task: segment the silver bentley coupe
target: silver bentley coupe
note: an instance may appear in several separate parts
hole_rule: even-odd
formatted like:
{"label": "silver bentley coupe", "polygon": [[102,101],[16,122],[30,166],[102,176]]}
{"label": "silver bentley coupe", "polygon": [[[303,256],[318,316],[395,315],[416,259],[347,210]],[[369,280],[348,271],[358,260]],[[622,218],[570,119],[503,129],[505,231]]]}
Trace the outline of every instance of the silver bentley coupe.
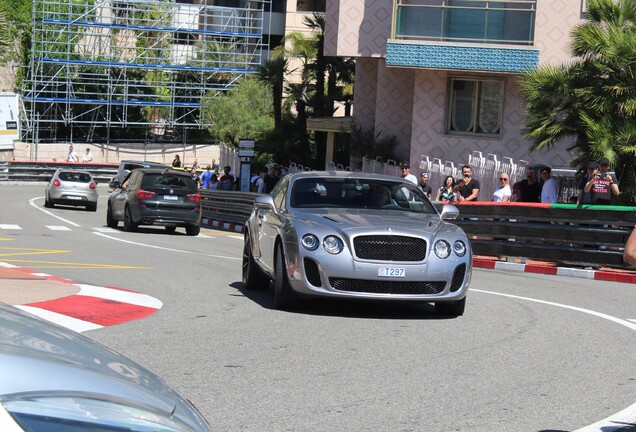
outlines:
{"label": "silver bentley coupe", "polygon": [[459,213],[456,207],[444,204],[441,214],[415,185],[398,177],[342,171],[316,172],[312,171],[287,175],[281,179],[269,195],[257,196],[253,210],[245,228],[242,274],[243,284],[249,289],[266,289],[270,281],[274,281],[274,301],[276,309],[290,309],[298,297],[320,296],[325,297],[392,301],[433,302],[438,313],[454,316],[463,315],[472,269],[472,253],[468,239],[461,228],[445,220],[455,218]]}

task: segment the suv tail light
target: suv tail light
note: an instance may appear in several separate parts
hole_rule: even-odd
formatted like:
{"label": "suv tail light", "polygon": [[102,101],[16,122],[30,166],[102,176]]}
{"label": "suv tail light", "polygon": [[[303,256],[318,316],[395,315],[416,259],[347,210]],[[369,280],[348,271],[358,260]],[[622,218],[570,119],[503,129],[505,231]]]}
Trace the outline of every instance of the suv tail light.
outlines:
{"label": "suv tail light", "polygon": [[142,189],[141,189],[137,191],[137,197],[139,200],[143,200],[152,198],[155,194],[155,192],[146,191]]}
{"label": "suv tail light", "polygon": [[95,183],[91,183],[89,187],[90,187],[91,190],[95,190],[96,189],[96,185]]}
{"label": "suv tail light", "polygon": [[200,194],[198,193],[194,194],[189,194],[188,193],[187,198],[189,201],[193,201],[197,203],[200,203]]}
{"label": "suv tail light", "polygon": [[56,179],[56,180],[53,181],[53,185],[56,187],[59,187],[61,185],[60,181]]}

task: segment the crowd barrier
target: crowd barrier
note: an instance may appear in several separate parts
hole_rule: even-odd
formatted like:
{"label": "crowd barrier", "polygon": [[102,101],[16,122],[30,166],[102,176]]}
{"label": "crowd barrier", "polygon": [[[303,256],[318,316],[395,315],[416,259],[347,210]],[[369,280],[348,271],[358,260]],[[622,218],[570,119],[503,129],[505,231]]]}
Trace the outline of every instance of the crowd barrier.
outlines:
{"label": "crowd barrier", "polygon": [[44,161],[40,162],[28,161],[0,161],[0,181],[39,181],[48,182],[54,173],[59,168],[70,168],[83,169],[89,171],[97,183],[107,183],[117,174],[118,164],[86,163],[80,163]]}
{"label": "crowd barrier", "polygon": [[[542,204],[477,202],[456,204],[461,214],[452,222],[463,228],[470,237],[474,254],[513,258],[543,260],[587,267],[599,267],[604,266],[627,267],[622,258],[625,242],[636,222],[636,207],[590,206],[579,207],[568,204]],[[202,190],[201,195],[204,218],[242,225],[247,222],[257,193],[207,190]],[[443,203],[435,201],[436,208],[441,209]]]}

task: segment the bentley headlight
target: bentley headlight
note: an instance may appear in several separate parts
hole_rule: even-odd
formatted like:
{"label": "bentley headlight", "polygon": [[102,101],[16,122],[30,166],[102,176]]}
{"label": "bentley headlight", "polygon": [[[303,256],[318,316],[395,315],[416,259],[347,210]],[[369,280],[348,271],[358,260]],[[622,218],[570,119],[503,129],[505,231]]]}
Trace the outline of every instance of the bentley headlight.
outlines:
{"label": "bentley headlight", "polygon": [[339,254],[343,249],[344,245],[341,239],[335,236],[331,235],[324,238],[323,243],[323,247],[325,251],[331,254]]}
{"label": "bentley headlight", "polygon": [[434,247],[435,254],[440,258],[443,259],[448,258],[451,252],[451,247],[449,243],[447,241],[443,240],[439,240],[435,242]]}
{"label": "bentley headlight", "polygon": [[455,241],[453,245],[453,249],[456,255],[460,257],[463,257],[466,253],[467,249],[466,245],[463,241],[457,240],[459,241]]}
{"label": "bentley headlight", "polygon": [[301,239],[301,243],[305,249],[310,250],[308,251],[313,251],[317,249],[319,245],[319,241],[317,237],[315,235],[311,234],[305,234]]}

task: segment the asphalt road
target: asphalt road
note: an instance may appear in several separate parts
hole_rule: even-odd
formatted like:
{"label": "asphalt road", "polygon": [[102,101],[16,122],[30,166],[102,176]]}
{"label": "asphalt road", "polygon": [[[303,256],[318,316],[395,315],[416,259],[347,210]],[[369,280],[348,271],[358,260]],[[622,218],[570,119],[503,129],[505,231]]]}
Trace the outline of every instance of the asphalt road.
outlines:
{"label": "asphalt road", "polygon": [[181,229],[169,235],[160,228],[143,228],[136,234],[105,228],[105,207],[109,190],[100,185],[101,199],[97,213],[71,208],[43,209],[43,185],[0,186],[0,261],[91,284],[120,287],[151,295],[164,303],[160,311],[146,318],[85,333],[155,371],[197,406],[218,431],[428,431],[432,430],[483,431],[568,431],[583,428],[633,405],[636,400],[636,289],[633,285],[571,278],[475,269],[464,317],[453,319],[439,317],[431,305],[379,304],[315,301],[293,312],[275,311],[271,292],[245,292],[241,283],[241,235],[204,229],[199,237],[187,237]]}

